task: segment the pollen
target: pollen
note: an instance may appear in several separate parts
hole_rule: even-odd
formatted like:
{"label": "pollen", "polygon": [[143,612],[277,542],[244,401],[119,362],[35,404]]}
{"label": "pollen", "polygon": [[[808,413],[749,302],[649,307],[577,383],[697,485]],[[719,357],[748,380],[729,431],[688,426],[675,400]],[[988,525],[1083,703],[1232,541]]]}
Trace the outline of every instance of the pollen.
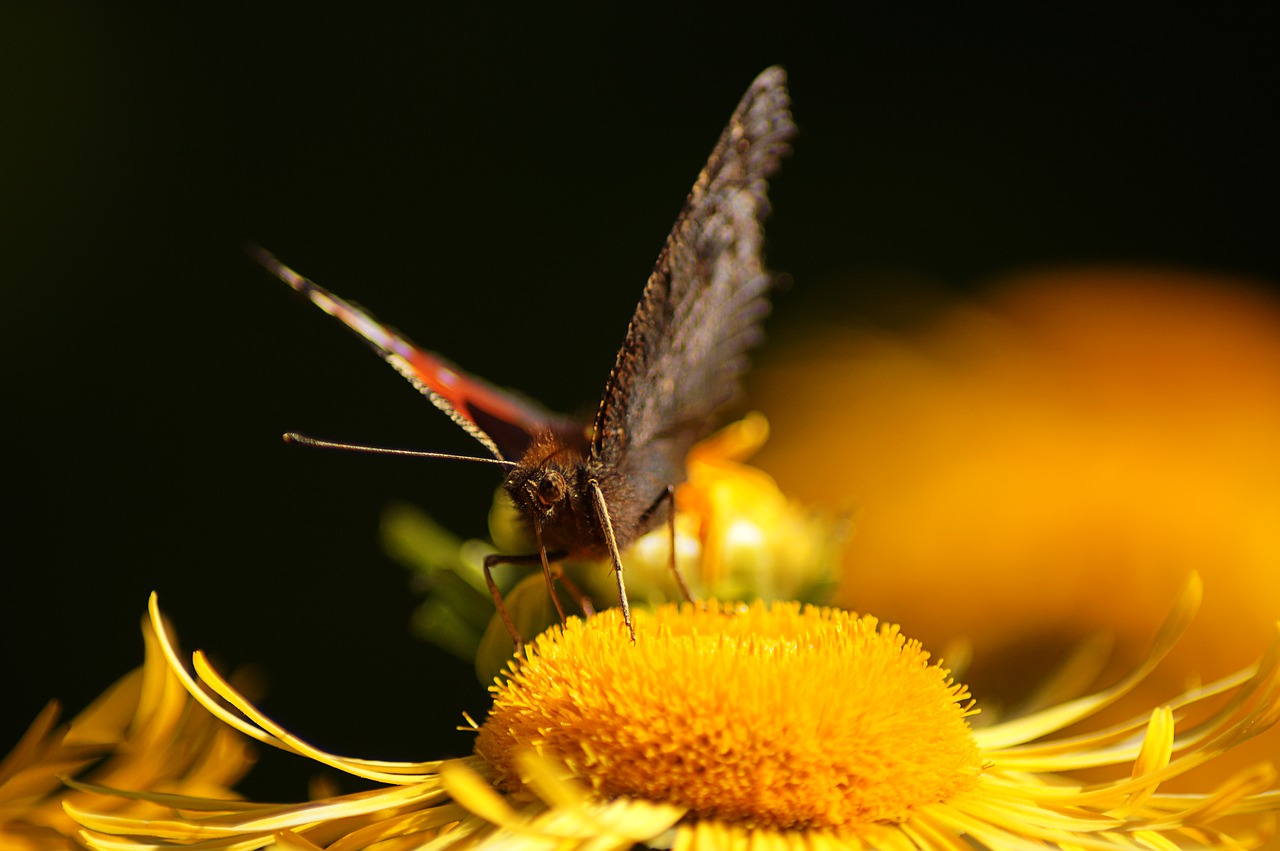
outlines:
{"label": "pollen", "polygon": [[634,612],[638,640],[632,645],[615,609],[547,631],[527,648],[525,659],[492,688],[496,703],[479,732],[476,751],[491,767],[500,788],[520,792],[519,754],[530,750],[553,755],[604,799],[626,797],[685,806],[693,819],[711,819],[762,828],[855,831],[861,826],[901,823],[922,807],[950,800],[976,786],[983,764],[966,719],[971,712],[969,693],[896,627],[840,610],[788,603],[743,605],[707,603]]}

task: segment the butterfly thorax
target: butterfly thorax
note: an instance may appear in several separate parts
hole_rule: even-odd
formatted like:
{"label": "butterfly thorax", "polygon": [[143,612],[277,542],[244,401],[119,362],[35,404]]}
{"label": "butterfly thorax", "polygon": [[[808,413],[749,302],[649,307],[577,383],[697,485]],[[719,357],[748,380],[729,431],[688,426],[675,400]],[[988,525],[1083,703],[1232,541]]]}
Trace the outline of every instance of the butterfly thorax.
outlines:
{"label": "butterfly thorax", "polygon": [[589,484],[592,477],[587,457],[580,449],[567,445],[552,434],[546,433],[537,437],[504,482],[504,487],[524,519],[538,535],[549,554],[586,558],[598,557],[605,552],[603,539],[597,522]]}

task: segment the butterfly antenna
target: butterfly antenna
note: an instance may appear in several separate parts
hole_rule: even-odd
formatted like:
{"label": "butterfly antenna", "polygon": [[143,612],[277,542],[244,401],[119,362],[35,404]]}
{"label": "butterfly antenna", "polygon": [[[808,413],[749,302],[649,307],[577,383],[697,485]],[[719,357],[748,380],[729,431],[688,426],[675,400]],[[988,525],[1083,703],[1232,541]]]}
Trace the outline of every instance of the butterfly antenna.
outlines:
{"label": "butterfly antenna", "polygon": [[286,443],[313,448],[348,451],[363,453],[406,457],[464,461],[492,464],[510,468],[517,466],[515,462],[498,459],[414,450],[402,449],[330,441],[291,432],[282,435]]}

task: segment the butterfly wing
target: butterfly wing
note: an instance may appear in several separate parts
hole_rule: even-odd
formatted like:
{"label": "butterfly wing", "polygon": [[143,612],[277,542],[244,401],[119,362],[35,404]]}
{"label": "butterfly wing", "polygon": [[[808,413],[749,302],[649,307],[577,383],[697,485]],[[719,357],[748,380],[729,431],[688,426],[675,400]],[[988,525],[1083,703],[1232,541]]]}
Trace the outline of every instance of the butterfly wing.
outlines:
{"label": "butterfly wing", "polygon": [[[615,484],[632,491],[640,512],[668,485],[684,480],[683,461],[689,447],[712,430],[716,413],[739,397],[749,349],[761,339],[760,323],[769,310],[768,295],[772,280],[762,261],[763,220],[768,213],[767,178],[774,173],[794,134],[784,70],[775,66],[761,73],[744,95],[697,180],[661,252],[630,325],[596,417],[591,455],[597,469],[619,477]],[[618,526],[627,528],[627,518],[616,518]]]}
{"label": "butterfly wing", "polygon": [[394,330],[380,323],[371,315],[297,273],[266,251],[255,246],[250,252],[267,269],[330,315],[338,319],[362,338],[394,368],[437,406],[500,460],[519,460],[536,435],[550,432],[567,445],[585,447],[587,433],[581,424],[550,412],[531,400],[494,386],[463,371],[439,355],[420,348]]}

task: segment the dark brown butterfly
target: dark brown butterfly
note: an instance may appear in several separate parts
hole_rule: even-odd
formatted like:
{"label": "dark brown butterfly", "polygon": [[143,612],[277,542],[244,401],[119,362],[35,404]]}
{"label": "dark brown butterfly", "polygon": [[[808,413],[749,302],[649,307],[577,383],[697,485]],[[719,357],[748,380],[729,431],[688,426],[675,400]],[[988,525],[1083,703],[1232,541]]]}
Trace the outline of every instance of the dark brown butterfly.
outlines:
{"label": "dark brown butterfly", "polygon": [[[485,573],[494,601],[517,645],[521,642],[490,573],[498,563],[541,564],[551,589],[550,561],[609,558],[615,572],[624,618],[634,640],[619,551],[671,516],[673,486],[685,480],[684,458],[692,444],[711,433],[719,413],[739,397],[749,349],[759,342],[773,278],[762,263],[762,222],[768,212],[767,183],[794,134],[784,71],[775,66],[764,71],[747,90],[701,172],[657,260],[619,352],[592,427],[545,410],[531,401],[469,375],[439,356],[422,349],[361,310],[296,273],[259,248],[254,254],[266,268],[365,339],[382,357],[494,455],[494,462],[509,468],[504,486],[537,540],[538,552],[526,555],[492,555],[485,559]],[[289,435],[292,440],[313,445],[433,457],[440,454],[351,446]]]}

